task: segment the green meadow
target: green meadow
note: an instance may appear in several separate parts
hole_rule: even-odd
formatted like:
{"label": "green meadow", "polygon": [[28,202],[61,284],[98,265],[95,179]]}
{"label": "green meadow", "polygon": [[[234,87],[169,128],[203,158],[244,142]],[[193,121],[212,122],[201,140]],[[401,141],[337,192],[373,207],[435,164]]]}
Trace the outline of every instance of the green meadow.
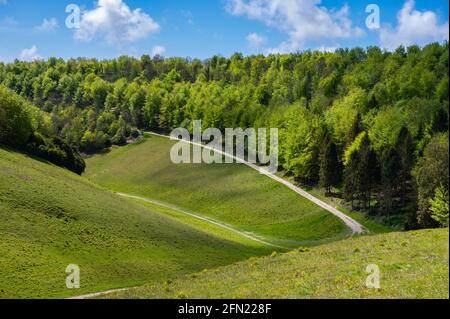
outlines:
{"label": "green meadow", "polygon": [[[168,153],[174,142],[164,138],[147,136],[143,141],[89,158],[86,176],[81,177],[51,164],[4,147],[0,148],[0,282],[0,298],[63,298],[120,288],[134,288],[104,296],[108,298],[448,298],[448,229],[395,233],[358,213],[347,212],[366,227],[369,235],[353,237],[339,219],[274,181],[243,165],[172,164]],[[74,263],[81,268],[81,289],[71,290],[66,287],[66,266]],[[377,264],[381,271],[381,289],[367,289],[365,282],[368,275],[365,270],[368,264]],[[119,192],[149,200],[122,197]]]}
{"label": "green meadow", "polygon": [[[297,249],[285,254],[275,254],[261,258],[254,258],[228,266],[177,278],[172,281],[146,286],[107,296],[111,298],[257,298],[388,298],[400,299],[421,298],[449,298],[449,229],[439,229],[359,237],[315,247]],[[380,273],[380,289],[368,289],[366,282],[368,276],[367,265],[378,265]]]}
{"label": "green meadow", "polygon": [[[449,298],[449,102],[448,77],[449,42],[430,34],[416,41],[400,37],[394,41],[348,41],[334,51],[317,49],[355,31],[347,5],[337,12],[318,1],[286,1],[293,6],[305,2],[334,28],[345,30],[330,35],[307,28],[300,33],[291,21],[284,32],[288,37],[279,54],[259,54],[255,51],[267,51],[264,43],[258,48],[228,47],[224,56],[219,44],[217,55],[208,57],[208,49],[197,57],[185,58],[186,51],[169,48],[167,57],[151,54],[136,42],[136,50],[121,50],[121,42],[146,41],[163,22],[124,0],[100,1],[83,13],[101,14],[86,40],[102,43],[100,51],[74,48],[71,59],[39,43],[16,54],[0,51],[0,298],[56,298],[101,296],[111,298]],[[252,128],[278,132],[277,136],[266,136],[267,146],[258,145],[258,151],[278,149],[278,175],[264,175],[246,164],[174,164],[169,155],[177,142],[151,132],[169,132],[177,128],[189,128],[191,133],[222,135],[230,129],[247,131]],[[236,19],[258,7],[274,21],[290,17],[281,1],[223,1],[235,4],[224,9]],[[407,1],[397,16],[408,10],[414,19],[436,17],[436,28],[441,29],[440,8],[414,8],[414,1]],[[381,273],[381,289],[367,288],[367,265],[377,265]],[[77,265],[81,272],[80,289],[67,288],[69,265]],[[18,19],[25,14],[21,6],[1,4],[17,1],[0,0],[0,7]],[[31,31],[24,23],[4,27],[0,17],[0,34]],[[35,31],[59,25],[56,16],[50,20],[37,17],[32,21],[44,21]],[[390,31],[399,31],[402,21]],[[238,135],[233,147],[240,148]],[[199,122],[204,130],[195,130]]]}
{"label": "green meadow", "polygon": [[297,246],[305,244],[315,244],[343,238],[349,235],[349,231],[341,220],[280,184],[264,176],[242,164],[173,164],[170,159],[170,151],[175,142],[162,137],[147,136],[145,140],[137,144],[114,149],[108,154],[98,155],[88,159],[86,177],[91,181],[112,191],[125,193],[173,204],[182,208],[233,226],[242,231],[249,232],[285,246]]}
{"label": "green meadow", "polygon": [[[0,298],[59,298],[101,291],[113,288],[130,287],[165,280],[172,277],[225,265],[254,256],[270,254],[274,249],[205,222],[183,216],[172,210],[161,206],[145,204],[120,197],[89,182],[65,170],[5,148],[0,148],[0,282]],[[81,289],[71,290],[66,288],[66,267],[70,264],[77,264],[81,271]]]}

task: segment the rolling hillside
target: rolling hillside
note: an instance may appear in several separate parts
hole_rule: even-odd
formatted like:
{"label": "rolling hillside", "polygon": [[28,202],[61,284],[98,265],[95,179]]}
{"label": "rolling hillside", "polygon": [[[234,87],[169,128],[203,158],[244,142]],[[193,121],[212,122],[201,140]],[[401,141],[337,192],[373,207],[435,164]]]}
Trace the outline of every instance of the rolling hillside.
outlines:
{"label": "rolling hillside", "polygon": [[[143,287],[106,296],[110,298],[261,298],[413,298],[439,298],[448,299],[449,273],[449,236],[448,229],[440,229],[401,233],[395,233],[355,238],[307,249],[299,249],[282,255],[274,254],[270,257],[254,258],[225,267],[179,278],[172,281]],[[381,272],[380,289],[366,289],[366,267],[370,264],[377,264]]]}
{"label": "rolling hillside", "polygon": [[164,138],[152,136],[140,143],[121,148],[116,148],[109,154],[95,156],[87,161],[88,168],[86,174],[88,179],[110,190],[143,197],[172,204],[230,225],[244,231],[267,238],[282,245],[294,247],[303,244],[313,244],[345,237],[350,233],[341,220],[280,184],[264,176],[241,164],[187,164],[175,165],[170,160],[170,149],[174,142]]}
{"label": "rolling hillside", "polygon": [[[100,188],[67,171],[5,148],[0,147],[0,233],[2,237],[0,244],[0,298],[25,297],[65,297],[115,288],[135,286],[223,265],[246,259],[252,256],[268,254],[275,249],[216,226],[187,216],[181,216],[177,211],[157,205],[146,204],[123,198]],[[81,289],[75,291],[65,288],[66,268],[70,264],[78,264],[81,269]]]}

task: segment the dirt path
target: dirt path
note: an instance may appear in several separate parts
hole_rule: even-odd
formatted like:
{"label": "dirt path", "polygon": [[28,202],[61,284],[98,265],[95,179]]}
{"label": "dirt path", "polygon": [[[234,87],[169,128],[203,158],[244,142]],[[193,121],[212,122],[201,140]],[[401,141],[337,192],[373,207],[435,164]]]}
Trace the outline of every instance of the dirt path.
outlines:
{"label": "dirt path", "polygon": [[155,200],[143,197],[122,193],[116,193],[120,196],[124,197],[138,200],[146,202],[173,210],[185,215],[195,218],[222,228],[246,238],[264,245],[284,249],[291,249],[288,247],[280,246],[261,239],[252,234],[253,233],[243,232],[230,226],[211,219],[200,215],[189,212],[178,207]]}
{"label": "dirt path", "polygon": [[[262,168],[256,165],[219,150],[219,151],[196,142],[181,140],[180,141],[199,146],[203,148],[218,152],[218,153],[233,159],[237,162],[244,164],[251,168],[284,185],[293,191],[307,199],[331,213],[339,218],[351,229],[354,234],[360,234],[364,232],[364,227],[359,223],[330,205],[315,197],[299,187],[274,174],[268,172]],[[266,245],[279,248],[287,249],[287,247],[279,246],[260,239],[248,233],[243,232],[229,226],[202,216],[188,212],[174,206],[146,198],[122,193],[116,193],[120,196],[143,201],[171,209],[194,218],[210,223],[238,234],[246,238],[257,242]],[[131,288],[125,288],[123,289],[116,289],[70,298],[68,299],[86,299],[99,297],[114,293],[133,289]],[[146,132],[152,135],[172,139],[168,136],[150,132]]]}
{"label": "dirt path", "polygon": [[253,169],[282,184],[286,186],[298,194],[319,206],[341,219],[352,231],[355,234],[360,234],[364,232],[364,227],[359,223],[353,219],[330,205],[319,199],[315,197],[299,187],[274,174],[270,173],[263,168],[230,154],[228,154],[222,151],[214,149],[203,144],[185,140],[179,139],[173,139],[169,136],[159,134],[151,132],[146,132],[152,135],[167,138],[176,141],[184,142],[207,149],[213,151],[230,158],[234,159],[236,162],[244,164]]}
{"label": "dirt path", "polygon": [[114,289],[102,292],[88,294],[80,296],[68,298],[66,299],[70,300],[79,300],[90,299],[107,295],[114,293],[126,291],[134,288],[123,288],[121,289]]}
{"label": "dirt path", "polygon": [[[240,231],[230,226],[208,218],[203,216],[191,213],[184,210],[173,205],[168,204],[155,200],[150,199],[143,197],[122,193],[115,193],[118,195],[125,198],[133,199],[142,201],[150,203],[159,206],[171,209],[180,213],[203,221],[209,223],[237,234],[248,239],[259,243],[267,246],[289,250],[292,248],[277,245],[261,239],[253,235],[253,234]],[[105,296],[113,293],[126,291],[134,288],[124,288],[120,289],[113,289],[106,291],[94,293],[73,297],[67,299],[79,300],[88,299]]]}

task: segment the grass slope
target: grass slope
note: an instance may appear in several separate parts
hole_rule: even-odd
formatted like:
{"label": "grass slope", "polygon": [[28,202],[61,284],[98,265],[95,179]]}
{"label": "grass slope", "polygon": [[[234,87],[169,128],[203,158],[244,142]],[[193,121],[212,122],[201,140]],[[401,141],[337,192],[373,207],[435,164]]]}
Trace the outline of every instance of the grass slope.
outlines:
{"label": "grass slope", "polygon": [[218,220],[234,226],[243,231],[252,232],[286,245],[310,244],[344,237],[350,232],[338,218],[274,181],[241,164],[187,164],[175,165],[170,160],[170,150],[174,142],[165,138],[153,136],[138,144],[115,149],[109,154],[95,156],[87,161],[88,169],[86,175],[90,180],[111,190],[145,197],[173,204],[183,208]]}
{"label": "grass slope", "polygon": [[[0,298],[23,297],[64,297],[116,288],[133,286],[228,264],[257,255],[267,254],[273,251],[273,247],[264,247],[259,244],[200,221],[178,216],[169,209],[153,205],[144,205],[118,196],[95,186],[86,180],[59,168],[0,147],[0,282]],[[81,289],[75,291],[66,289],[65,284],[66,275],[65,270],[68,264],[78,264],[81,269]]]}
{"label": "grass slope", "polygon": [[[107,298],[445,298],[449,298],[449,236],[448,229],[395,233],[354,238],[308,249],[301,249],[282,255],[273,254],[271,257],[255,258],[229,266],[176,279],[165,283],[138,288],[128,291],[111,295]],[[377,264],[381,271],[381,290],[368,289],[365,285],[368,274],[364,271],[369,264]]]}

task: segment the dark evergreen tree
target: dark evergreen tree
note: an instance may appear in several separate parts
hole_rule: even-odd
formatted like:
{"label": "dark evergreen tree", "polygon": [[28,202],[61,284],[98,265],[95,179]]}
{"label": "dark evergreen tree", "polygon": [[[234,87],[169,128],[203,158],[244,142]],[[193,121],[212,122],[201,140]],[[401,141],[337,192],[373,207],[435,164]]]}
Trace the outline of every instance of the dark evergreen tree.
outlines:
{"label": "dark evergreen tree", "polygon": [[399,159],[397,176],[400,188],[400,194],[402,205],[403,207],[405,204],[407,188],[407,184],[411,179],[411,172],[414,162],[414,150],[413,139],[406,127],[403,127],[400,132],[397,139],[395,147],[395,151],[397,154],[397,158]]}
{"label": "dark evergreen tree", "polygon": [[390,148],[390,149],[384,151],[382,155],[381,162],[381,176],[382,198],[382,206],[385,214],[389,217],[393,207],[394,194],[394,190],[398,180],[398,173],[400,166],[400,160],[395,150]]}
{"label": "dark evergreen tree", "polygon": [[346,141],[346,145],[347,147],[352,144],[361,132],[362,132],[361,115],[358,113],[354,120],[350,130],[347,136]]}
{"label": "dark evergreen tree", "polygon": [[319,183],[320,187],[324,187],[329,195],[331,192],[331,187],[339,185],[340,180],[341,164],[338,157],[338,152],[336,144],[329,138],[324,139],[323,144],[320,151],[320,160]]}
{"label": "dark evergreen tree", "polygon": [[379,166],[376,155],[372,149],[370,141],[366,133],[363,138],[360,145],[359,153],[358,172],[358,179],[359,199],[362,204],[363,208],[370,210],[370,205],[372,198],[372,191],[375,187],[379,180]]}
{"label": "dark evergreen tree", "polygon": [[351,202],[352,209],[354,209],[354,204],[355,196],[359,191],[359,170],[358,172],[359,166],[359,156],[358,152],[354,152],[350,157],[349,163],[347,165],[344,171],[344,179],[343,192],[343,196],[345,200]]}

